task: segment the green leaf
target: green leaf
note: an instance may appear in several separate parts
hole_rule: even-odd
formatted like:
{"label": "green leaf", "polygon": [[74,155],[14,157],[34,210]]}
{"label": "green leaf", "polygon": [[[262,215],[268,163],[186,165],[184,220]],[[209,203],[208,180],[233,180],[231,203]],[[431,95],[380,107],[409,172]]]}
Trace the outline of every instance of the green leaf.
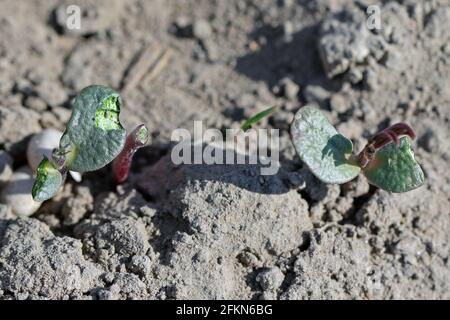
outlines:
{"label": "green leaf", "polygon": [[119,118],[121,103],[121,99],[118,93],[112,89],[104,86],[94,85],[82,90],[76,98],[73,107],[73,112],[66,129],[60,141],[59,156],[64,155],[68,169],[74,171],[80,172],[93,171],[101,168],[113,160],[120,152],[124,146],[126,135],[126,131],[122,126]]}
{"label": "green leaf", "polygon": [[365,167],[363,171],[370,183],[384,190],[392,192],[406,192],[417,188],[423,184],[425,179],[424,174],[420,166],[415,160],[411,145],[411,141],[409,137],[405,136],[400,139],[399,146],[394,143],[390,143],[377,151],[373,160]]}
{"label": "green leaf", "polygon": [[135,143],[140,146],[144,146],[148,141],[149,137],[149,131],[147,127],[143,124],[141,124],[131,133],[134,134],[135,134]]}
{"label": "green leaf", "polygon": [[245,132],[252,128],[253,125],[261,120],[265,117],[269,116],[271,114],[276,110],[276,107],[271,107],[259,113],[252,117],[247,120],[242,124],[241,129],[242,130]]}
{"label": "green leaf", "polygon": [[39,201],[41,202],[49,199],[53,197],[59,189],[62,184],[64,179],[62,175],[58,169],[44,156],[44,158],[39,165],[37,169],[37,176],[34,184],[32,190],[32,196],[35,201]]}
{"label": "green leaf", "polygon": [[291,125],[291,135],[294,146],[301,159],[310,169],[315,176],[322,181],[328,183],[345,183],[355,178],[360,173],[360,167],[355,163],[349,160],[353,149],[353,146],[351,141],[336,131],[322,112],[316,108],[309,106],[305,106],[297,112]]}

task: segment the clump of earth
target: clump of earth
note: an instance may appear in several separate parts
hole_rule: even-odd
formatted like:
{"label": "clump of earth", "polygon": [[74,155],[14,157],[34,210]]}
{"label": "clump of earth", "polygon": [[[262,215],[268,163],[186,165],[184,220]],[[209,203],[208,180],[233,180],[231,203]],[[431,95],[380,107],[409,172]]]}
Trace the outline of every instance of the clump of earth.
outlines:
{"label": "clump of earth", "polygon": [[[316,1],[229,0],[225,1],[54,1],[42,3],[1,0],[0,25],[0,192],[9,196],[0,200],[0,299],[450,299],[450,179],[448,175],[450,129],[450,7],[446,1],[387,1],[379,2],[381,30],[368,30],[366,9],[373,1],[320,0]],[[18,180],[21,190],[34,181],[25,156],[29,139],[46,129],[63,130],[70,115],[72,99],[80,89],[91,84],[103,84],[122,92],[124,103],[121,116],[127,130],[142,122],[148,125],[152,137],[150,145],[137,152],[129,180],[119,187],[113,184],[110,167],[83,175],[81,183],[69,178],[59,194],[41,205],[30,203],[30,196],[10,186]],[[306,104],[317,104],[341,133],[350,138],[359,151],[371,135],[395,122],[408,122],[417,132],[413,150],[426,175],[426,183],[417,190],[395,195],[370,186],[363,176],[344,185],[327,185],[316,179],[296,155],[287,130],[295,112]],[[260,176],[260,165],[174,165],[171,160],[171,132],[177,128],[193,129],[193,120],[202,120],[204,128],[238,128],[243,120],[268,106],[277,106],[280,110],[258,127],[280,129],[280,169],[276,175]],[[66,24],[68,4],[81,7],[81,29],[69,30]],[[135,63],[142,63],[148,70],[129,82]]]}

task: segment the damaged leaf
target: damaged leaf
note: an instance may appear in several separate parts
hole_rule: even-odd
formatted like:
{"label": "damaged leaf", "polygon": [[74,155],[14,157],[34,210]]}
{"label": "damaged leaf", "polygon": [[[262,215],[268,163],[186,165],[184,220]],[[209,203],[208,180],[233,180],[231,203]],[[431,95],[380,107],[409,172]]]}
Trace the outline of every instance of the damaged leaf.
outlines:
{"label": "damaged leaf", "polygon": [[72,115],[65,131],[60,141],[59,153],[65,154],[66,164],[69,170],[80,172],[93,171],[101,168],[113,160],[120,152],[124,145],[126,137],[126,131],[122,126],[119,119],[121,103],[121,99],[118,93],[108,87],[97,85],[93,85],[82,90],[74,102]]}
{"label": "damaged leaf", "polygon": [[64,178],[60,171],[56,168],[54,164],[48,160],[48,158],[44,156],[44,158],[39,165],[37,169],[37,176],[34,184],[32,190],[32,196],[35,201],[41,202],[49,199],[53,197],[59,189],[63,182]]}

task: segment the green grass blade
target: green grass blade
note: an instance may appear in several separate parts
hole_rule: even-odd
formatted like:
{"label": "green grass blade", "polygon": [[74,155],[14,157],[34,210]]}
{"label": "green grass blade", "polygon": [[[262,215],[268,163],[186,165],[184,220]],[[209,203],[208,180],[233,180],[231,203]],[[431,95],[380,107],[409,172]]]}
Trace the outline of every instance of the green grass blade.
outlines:
{"label": "green grass blade", "polygon": [[247,120],[242,124],[241,129],[242,130],[245,132],[252,128],[253,125],[263,119],[263,118],[268,116],[272,114],[277,108],[278,107],[271,107],[259,113],[252,117]]}

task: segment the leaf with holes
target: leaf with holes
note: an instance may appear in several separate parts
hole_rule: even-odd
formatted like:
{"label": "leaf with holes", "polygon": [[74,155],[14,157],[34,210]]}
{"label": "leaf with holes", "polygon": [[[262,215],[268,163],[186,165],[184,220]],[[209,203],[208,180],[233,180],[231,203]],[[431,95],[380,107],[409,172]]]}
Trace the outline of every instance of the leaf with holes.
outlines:
{"label": "leaf with holes", "polygon": [[342,135],[338,133],[321,111],[314,107],[310,106],[305,106],[297,112],[291,125],[291,134],[293,143],[296,150],[301,159],[310,169],[315,176],[322,181],[328,183],[345,183],[355,178],[360,173],[360,168],[357,164],[350,160],[353,148],[352,142]]}
{"label": "leaf with holes", "polygon": [[65,177],[60,172],[54,165],[52,162],[50,162],[44,155],[44,158],[39,165],[37,169],[37,176],[34,184],[32,190],[32,196],[34,200],[39,202],[47,200],[53,197],[59,189],[63,182]]}
{"label": "leaf with holes", "polygon": [[411,139],[407,136],[403,136],[400,140],[399,144],[390,143],[378,150],[371,162],[364,168],[363,172],[371,184],[390,192],[406,192],[418,188],[423,184],[425,179],[424,174],[420,166],[416,161],[411,146]]}
{"label": "leaf with holes", "polygon": [[113,160],[121,151],[124,145],[126,137],[126,131],[122,126],[119,119],[121,100],[119,94],[110,88],[98,85],[93,85],[82,90],[74,102],[72,115],[65,131],[60,141],[60,147],[55,158],[63,156],[66,164],[69,170],[80,172],[93,171],[101,168]]}

